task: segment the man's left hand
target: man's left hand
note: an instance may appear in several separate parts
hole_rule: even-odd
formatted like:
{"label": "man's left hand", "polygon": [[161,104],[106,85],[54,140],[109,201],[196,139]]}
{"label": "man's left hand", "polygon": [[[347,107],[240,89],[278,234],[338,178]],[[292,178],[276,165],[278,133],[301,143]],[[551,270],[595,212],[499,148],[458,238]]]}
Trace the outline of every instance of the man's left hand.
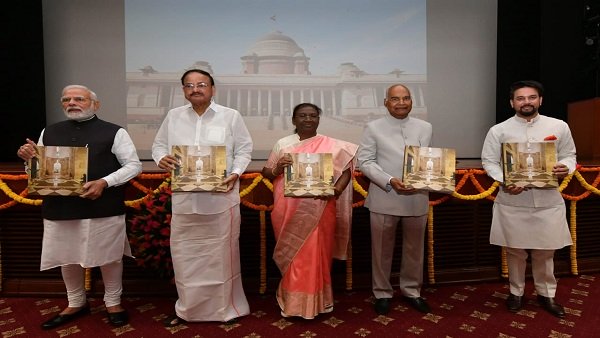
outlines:
{"label": "man's left hand", "polygon": [[226,185],[226,189],[225,192],[228,192],[232,190],[236,182],[239,178],[239,175],[236,173],[234,173],[230,175],[224,180],[223,181],[223,185]]}
{"label": "man's left hand", "polygon": [[564,164],[560,163],[556,163],[558,164],[555,164],[552,170],[552,172],[557,178],[561,179],[567,176],[569,172],[569,171],[568,167]]}
{"label": "man's left hand", "polygon": [[100,180],[89,181],[83,185],[83,189],[84,193],[79,197],[94,200],[100,197],[101,196],[103,191],[108,185],[106,181],[102,179],[98,179]]}

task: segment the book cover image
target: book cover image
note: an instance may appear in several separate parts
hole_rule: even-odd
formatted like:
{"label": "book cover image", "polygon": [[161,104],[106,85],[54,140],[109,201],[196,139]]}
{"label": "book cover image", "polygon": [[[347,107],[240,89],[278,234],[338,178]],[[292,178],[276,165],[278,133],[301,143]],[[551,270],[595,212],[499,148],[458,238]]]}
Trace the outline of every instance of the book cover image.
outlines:
{"label": "book cover image", "polygon": [[179,165],[171,172],[171,190],[174,192],[221,192],[227,190],[223,182],[227,175],[226,170],[226,150],[225,146],[184,145],[173,145],[171,154],[178,159]]}
{"label": "book cover image", "polygon": [[422,190],[426,190],[443,193],[452,193],[455,188],[455,172],[456,158],[455,149],[412,146],[406,146],[404,154],[403,181],[405,185],[412,188]]}
{"label": "book cover image", "polygon": [[332,153],[291,153],[293,164],[285,168],[284,177],[284,196],[289,197],[307,197],[330,196],[334,196],[334,178]]}
{"label": "book cover image", "polygon": [[77,196],[83,193],[83,185],[87,182],[88,162],[88,147],[49,146],[36,146],[37,156],[28,161],[28,192],[30,195],[49,196]]}
{"label": "book cover image", "polygon": [[558,180],[552,173],[552,169],[557,160],[556,147],[554,142],[525,142],[523,143],[502,143],[502,165],[505,185],[509,185],[513,184],[520,187],[535,188],[558,188]]}

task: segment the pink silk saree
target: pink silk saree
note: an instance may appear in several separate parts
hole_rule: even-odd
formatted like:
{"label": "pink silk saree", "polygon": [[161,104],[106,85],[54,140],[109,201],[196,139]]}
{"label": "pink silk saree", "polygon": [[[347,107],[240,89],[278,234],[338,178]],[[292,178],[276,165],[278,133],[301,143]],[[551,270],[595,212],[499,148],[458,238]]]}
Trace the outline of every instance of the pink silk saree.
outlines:
{"label": "pink silk saree", "polygon": [[[276,242],[273,257],[282,274],[282,278],[277,291],[277,299],[284,316],[298,316],[309,319],[319,314],[333,311],[333,298],[330,273],[333,258],[346,259],[349,242],[352,211],[352,186],[350,182],[340,197],[326,200],[310,198],[283,197],[283,175],[274,179],[274,207],[271,216]],[[274,167],[278,159],[286,153],[333,153],[334,177],[336,182],[345,169],[354,170],[357,145],[320,135],[318,135],[281,149],[278,153],[271,153],[266,166]]]}

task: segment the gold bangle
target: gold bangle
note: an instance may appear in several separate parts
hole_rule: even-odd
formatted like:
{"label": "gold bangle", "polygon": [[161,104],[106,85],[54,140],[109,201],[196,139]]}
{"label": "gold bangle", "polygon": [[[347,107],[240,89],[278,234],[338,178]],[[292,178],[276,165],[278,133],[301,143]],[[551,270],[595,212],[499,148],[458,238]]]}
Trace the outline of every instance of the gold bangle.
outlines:
{"label": "gold bangle", "polygon": [[274,177],[277,177],[278,175],[279,174],[275,174],[275,169],[278,167],[273,167],[275,168],[272,168],[271,172]]}

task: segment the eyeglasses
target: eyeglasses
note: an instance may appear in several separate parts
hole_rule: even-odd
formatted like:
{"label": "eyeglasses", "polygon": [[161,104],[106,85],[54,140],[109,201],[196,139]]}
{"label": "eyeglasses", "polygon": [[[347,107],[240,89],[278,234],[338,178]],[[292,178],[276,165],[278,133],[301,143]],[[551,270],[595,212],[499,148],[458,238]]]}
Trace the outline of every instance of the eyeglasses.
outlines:
{"label": "eyeglasses", "polygon": [[75,101],[77,103],[84,103],[92,99],[88,98],[79,96],[75,97],[61,97],[61,103],[63,103],[63,104],[71,102],[71,100]]}
{"label": "eyeglasses", "polygon": [[186,89],[192,90],[195,88],[205,88],[209,86],[209,84],[204,82],[199,82],[201,83],[192,84],[194,83],[187,83],[182,86]]}
{"label": "eyeglasses", "polygon": [[388,98],[389,101],[393,103],[396,103],[401,101],[406,102],[411,101],[411,96],[397,97],[393,96],[395,97],[392,97]]}

